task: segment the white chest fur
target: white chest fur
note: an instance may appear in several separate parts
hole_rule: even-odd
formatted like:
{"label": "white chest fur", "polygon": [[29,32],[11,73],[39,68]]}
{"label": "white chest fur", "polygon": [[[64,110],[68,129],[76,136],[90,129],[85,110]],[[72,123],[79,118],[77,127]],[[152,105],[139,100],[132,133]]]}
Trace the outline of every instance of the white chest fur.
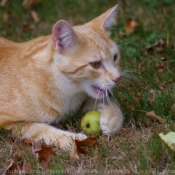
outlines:
{"label": "white chest fur", "polygon": [[87,96],[85,92],[83,92],[82,88],[78,86],[63,74],[59,72],[57,72],[55,79],[56,87],[58,90],[58,94],[56,98],[60,100],[58,101],[61,101],[62,105],[62,107],[58,109],[62,119],[66,114],[68,114],[72,111],[76,111],[80,109],[81,106],[85,100]]}
{"label": "white chest fur", "polygon": [[86,98],[86,94],[84,93],[78,93],[76,94],[72,96],[71,96],[65,100],[64,105],[63,112],[62,110],[63,114],[64,115],[68,114],[72,111],[76,111],[79,110]]}

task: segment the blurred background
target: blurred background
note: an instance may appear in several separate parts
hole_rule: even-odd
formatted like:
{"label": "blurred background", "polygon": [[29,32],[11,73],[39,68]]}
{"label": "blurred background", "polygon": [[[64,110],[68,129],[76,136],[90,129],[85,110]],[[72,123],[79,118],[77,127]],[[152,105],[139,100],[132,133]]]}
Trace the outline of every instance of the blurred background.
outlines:
{"label": "blurred background", "polygon": [[103,0],[49,0],[20,0],[16,1],[8,0],[1,0],[0,13],[0,35],[18,41],[25,40],[41,35],[50,34],[52,27],[54,23],[61,19],[67,20],[70,24],[75,25],[82,24],[89,21],[117,4],[119,4],[118,24],[115,31],[118,35],[120,31],[124,32],[125,21],[129,18],[136,19],[139,24],[141,29],[146,32],[153,31],[158,34],[162,34],[166,35],[167,32],[171,32],[175,25],[174,18],[175,13],[174,10],[175,4],[175,0],[139,0],[141,1],[133,0],[107,0],[109,1]]}

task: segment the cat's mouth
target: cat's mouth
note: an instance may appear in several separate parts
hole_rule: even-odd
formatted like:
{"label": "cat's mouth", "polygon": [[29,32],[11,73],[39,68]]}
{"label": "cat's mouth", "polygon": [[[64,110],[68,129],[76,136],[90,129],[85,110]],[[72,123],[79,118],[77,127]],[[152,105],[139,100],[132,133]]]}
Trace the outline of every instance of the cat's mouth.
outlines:
{"label": "cat's mouth", "polygon": [[108,93],[107,89],[103,89],[97,86],[93,85],[92,87],[94,91],[97,95],[98,97],[97,98],[100,96],[106,96]]}

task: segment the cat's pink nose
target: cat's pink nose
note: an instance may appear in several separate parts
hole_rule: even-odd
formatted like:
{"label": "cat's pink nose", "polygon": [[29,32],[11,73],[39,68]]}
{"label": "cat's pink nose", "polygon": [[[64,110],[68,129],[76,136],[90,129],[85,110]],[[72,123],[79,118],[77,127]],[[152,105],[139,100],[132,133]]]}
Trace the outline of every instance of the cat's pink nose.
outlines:
{"label": "cat's pink nose", "polygon": [[118,77],[117,78],[112,80],[113,81],[116,83],[120,81],[121,77],[120,76]]}

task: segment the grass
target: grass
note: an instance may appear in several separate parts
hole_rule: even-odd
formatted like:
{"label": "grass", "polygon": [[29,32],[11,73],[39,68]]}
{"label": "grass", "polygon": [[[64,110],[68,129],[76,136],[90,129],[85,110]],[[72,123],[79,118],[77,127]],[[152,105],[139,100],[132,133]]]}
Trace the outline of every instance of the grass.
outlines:
{"label": "grass", "polygon": [[[11,1],[10,5],[6,7],[0,7],[0,36],[16,41],[26,41],[38,36],[50,34],[53,24],[60,19],[64,19],[75,25],[82,24],[92,19],[117,3],[120,5],[118,24],[113,31],[113,38],[118,43],[122,57],[122,69],[127,70],[133,69],[138,71],[130,73],[130,76],[135,76],[136,78],[127,80],[123,79],[115,90],[115,95],[121,106],[125,117],[125,123],[123,128],[119,134],[114,136],[109,139],[105,136],[99,137],[100,148],[92,155],[88,157],[82,156],[80,161],[71,159],[68,154],[63,152],[58,147],[54,158],[51,162],[47,170],[40,167],[32,153],[31,147],[25,147],[17,140],[12,139],[10,133],[2,129],[0,131],[0,171],[4,171],[7,167],[15,150],[25,149],[26,153],[23,159],[33,165],[35,172],[30,173],[36,175],[37,171],[41,174],[78,174],[78,170],[82,174],[164,174],[172,174],[175,170],[175,154],[159,138],[158,133],[163,132],[175,131],[175,113],[171,107],[175,102],[175,78],[174,74],[175,70],[175,10],[175,0],[162,0],[158,1],[144,0],[136,1],[118,0],[118,3],[114,0],[104,1],[106,0],[79,0],[73,1],[69,0],[63,1],[52,0],[52,2],[46,1],[34,7],[27,8],[23,8],[20,1],[16,2]],[[125,20],[129,17],[134,19],[141,25],[133,34],[122,36],[119,34],[124,31]],[[76,132],[81,131],[79,125],[80,121],[80,117],[68,120],[62,127]],[[162,53],[155,49],[151,52],[146,50],[146,47],[152,45],[162,39],[166,41],[169,36],[169,47],[164,46]],[[161,124],[146,117],[145,112],[140,111],[153,111],[161,117],[167,119],[167,124]],[[34,22],[30,14],[31,9],[35,9],[41,19],[39,23]],[[11,16],[11,20],[5,23],[2,19],[7,11]],[[135,109],[131,111],[131,107]]]}

